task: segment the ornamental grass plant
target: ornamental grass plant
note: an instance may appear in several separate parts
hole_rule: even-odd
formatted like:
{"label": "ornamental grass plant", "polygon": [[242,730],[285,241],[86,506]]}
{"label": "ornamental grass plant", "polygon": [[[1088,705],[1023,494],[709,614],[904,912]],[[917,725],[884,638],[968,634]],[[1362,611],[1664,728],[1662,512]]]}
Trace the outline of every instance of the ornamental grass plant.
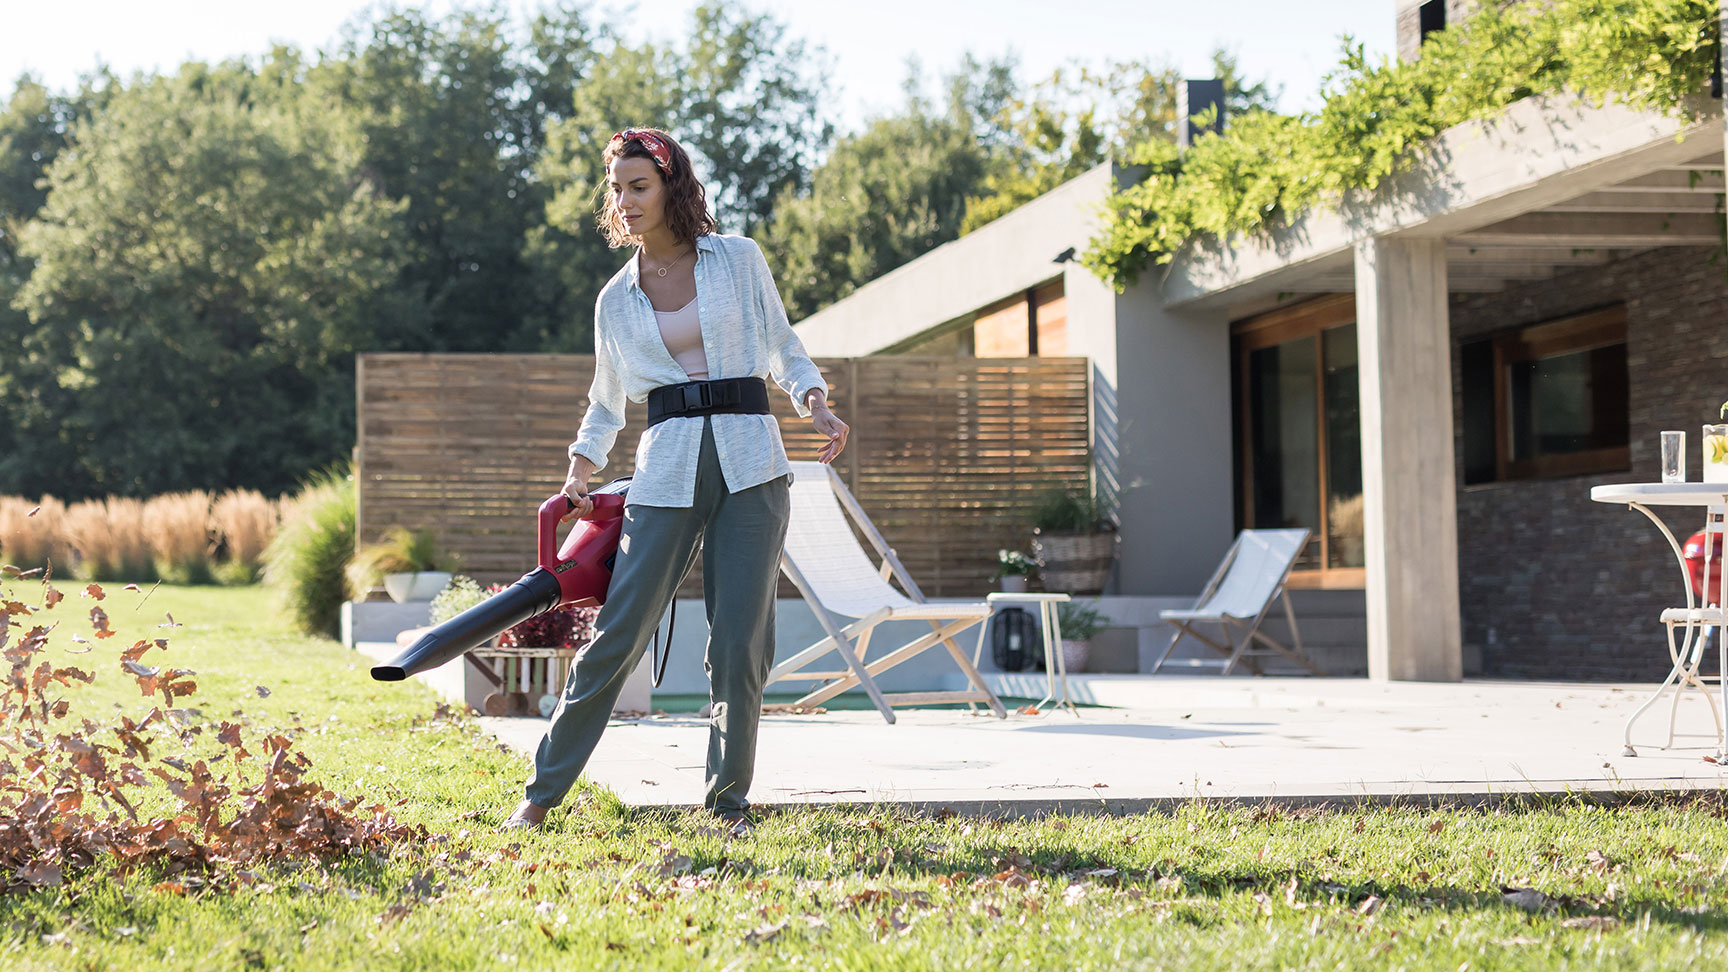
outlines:
{"label": "ornamental grass plant", "polygon": [[227,584],[246,584],[255,582],[261,574],[263,555],[275,533],[279,522],[281,504],[265,497],[257,491],[241,489],[229,491],[216,498],[211,508],[212,525],[219,544],[219,558],[214,570],[219,580]]}
{"label": "ornamental grass plant", "polygon": [[212,500],[208,493],[199,490],[159,495],[146,501],[143,508],[145,537],[159,576],[169,582],[183,584],[207,584],[213,580]]}
{"label": "ornamental grass plant", "polygon": [[144,502],[133,498],[111,497],[106,499],[81,501],[67,507],[64,518],[64,537],[71,549],[74,572],[81,579],[98,582],[121,581],[140,583],[157,580],[158,576],[147,533]]}
{"label": "ornamental grass plant", "polygon": [[334,637],[339,629],[341,606],[348,596],[347,569],[355,550],[357,509],[355,484],[345,465],[317,473],[285,506],[282,523],[265,554],[264,579],[278,591],[283,604],[296,627],[306,633]]}
{"label": "ornamental grass plant", "polygon": [[64,540],[65,507],[50,496],[34,502],[20,497],[0,496],[0,561],[26,569],[44,567],[50,563],[65,565],[69,559],[69,552]]}

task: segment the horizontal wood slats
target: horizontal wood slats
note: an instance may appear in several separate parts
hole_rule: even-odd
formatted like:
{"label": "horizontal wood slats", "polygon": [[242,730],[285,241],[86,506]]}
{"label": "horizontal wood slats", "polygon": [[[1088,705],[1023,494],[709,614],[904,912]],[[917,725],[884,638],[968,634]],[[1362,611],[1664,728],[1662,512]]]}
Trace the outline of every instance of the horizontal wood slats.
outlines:
{"label": "horizontal wood slats", "polygon": [[[897,356],[816,359],[831,388],[830,401],[853,431],[836,468],[928,597],[978,597],[992,589],[998,548],[1029,548],[1029,511],[1041,492],[1053,488],[1085,489],[1090,477],[1088,360],[1083,358],[976,358]],[[585,355],[367,354],[358,361],[359,434],[356,447],[361,540],[375,540],[395,525],[434,530],[444,548],[460,555],[458,570],[485,582],[509,582],[534,567],[534,513],[540,502],[560,489],[567,466],[565,453],[586,409],[594,358]],[[789,456],[810,459],[825,439],[795,413],[787,396],[772,387],[770,397]],[[646,426],[646,406],[632,403],[602,480],[630,474],[637,437]],[[681,597],[701,597],[700,563],[680,588]],[[782,577],[781,597],[798,596]]]}

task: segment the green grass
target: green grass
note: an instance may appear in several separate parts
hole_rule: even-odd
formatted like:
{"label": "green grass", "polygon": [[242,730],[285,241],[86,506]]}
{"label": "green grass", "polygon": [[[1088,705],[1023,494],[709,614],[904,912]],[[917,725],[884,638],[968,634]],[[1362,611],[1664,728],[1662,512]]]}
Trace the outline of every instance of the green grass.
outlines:
{"label": "green grass", "polygon": [[[469,718],[432,718],[436,701],[420,686],[371,683],[362,660],[331,642],[294,635],[260,588],[161,588],[136,612],[137,594],[112,589],[105,605],[123,641],[172,631],[171,651],[150,660],[198,670],[201,693],[187,702],[213,719],[243,709],[251,731],[296,726],[297,745],[314,760],[312,776],[340,792],[382,802],[440,837],[375,858],[262,867],[246,885],[230,880],[176,894],[154,871],[120,875],[100,864],[59,888],[0,897],[0,969],[415,969],[516,968],[719,969],[813,967],[845,969],[1362,968],[1704,968],[1728,960],[1728,804],[1716,799],[1603,807],[1563,800],[1509,810],[1346,808],[1319,812],[1191,804],[1171,814],[1008,821],[918,817],[876,807],[766,812],[754,837],[728,841],[699,814],[624,807],[606,792],[583,788],[543,833],[511,839],[491,830],[518,797],[526,763],[480,734]],[[79,707],[143,709],[136,687],[98,661],[102,682],[79,693]],[[1504,902],[1502,886],[1535,888],[1559,900],[1534,915]],[[184,627],[158,630],[168,611]]]}

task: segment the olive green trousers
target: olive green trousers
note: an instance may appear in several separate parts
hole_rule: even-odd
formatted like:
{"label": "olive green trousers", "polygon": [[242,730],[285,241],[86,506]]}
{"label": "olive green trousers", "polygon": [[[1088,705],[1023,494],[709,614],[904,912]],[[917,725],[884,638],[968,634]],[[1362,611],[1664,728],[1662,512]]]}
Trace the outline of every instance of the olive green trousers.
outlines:
{"label": "olive green trousers", "polygon": [[641,660],[659,622],[701,549],[704,597],[709,633],[704,664],[711,681],[712,710],[707,751],[705,806],[719,812],[743,810],[752,778],[763,689],[774,658],[777,579],[790,510],[789,476],[729,494],[717,457],[710,421],[705,418],[692,506],[685,509],[626,504],[623,530],[606,601],[598,615],[591,643],[577,656],[547,730],[535,754],[533,774],[526,787],[526,799],[544,808],[558,805],[576,781],[598,743],[626,679]]}

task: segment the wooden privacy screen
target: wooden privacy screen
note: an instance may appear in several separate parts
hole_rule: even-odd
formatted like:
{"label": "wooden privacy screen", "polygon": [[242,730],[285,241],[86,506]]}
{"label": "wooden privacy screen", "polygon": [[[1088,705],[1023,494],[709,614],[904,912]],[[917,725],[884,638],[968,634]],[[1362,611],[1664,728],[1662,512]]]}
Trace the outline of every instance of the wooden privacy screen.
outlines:
{"label": "wooden privacy screen", "polygon": [[[998,548],[1029,549],[1031,506],[1043,491],[1057,487],[1085,490],[1089,482],[1089,362],[1083,358],[982,359],[892,355],[852,359],[818,358],[835,412],[851,426],[849,444],[834,466],[929,597],[974,597],[992,590]],[[359,536],[371,542],[396,525],[434,531],[445,549],[460,555],[458,570],[485,582],[509,583],[534,566],[534,514],[539,503],[560,489],[568,465],[564,455],[586,408],[594,358],[584,355],[365,354],[357,361]],[[787,396],[772,386],[770,397],[788,453],[794,459],[813,458],[824,438],[795,413]],[[630,474],[637,435],[646,427],[646,406],[632,403],[601,480]],[[681,596],[701,597],[700,563],[680,589]],[[782,577],[781,597],[798,596]]]}

